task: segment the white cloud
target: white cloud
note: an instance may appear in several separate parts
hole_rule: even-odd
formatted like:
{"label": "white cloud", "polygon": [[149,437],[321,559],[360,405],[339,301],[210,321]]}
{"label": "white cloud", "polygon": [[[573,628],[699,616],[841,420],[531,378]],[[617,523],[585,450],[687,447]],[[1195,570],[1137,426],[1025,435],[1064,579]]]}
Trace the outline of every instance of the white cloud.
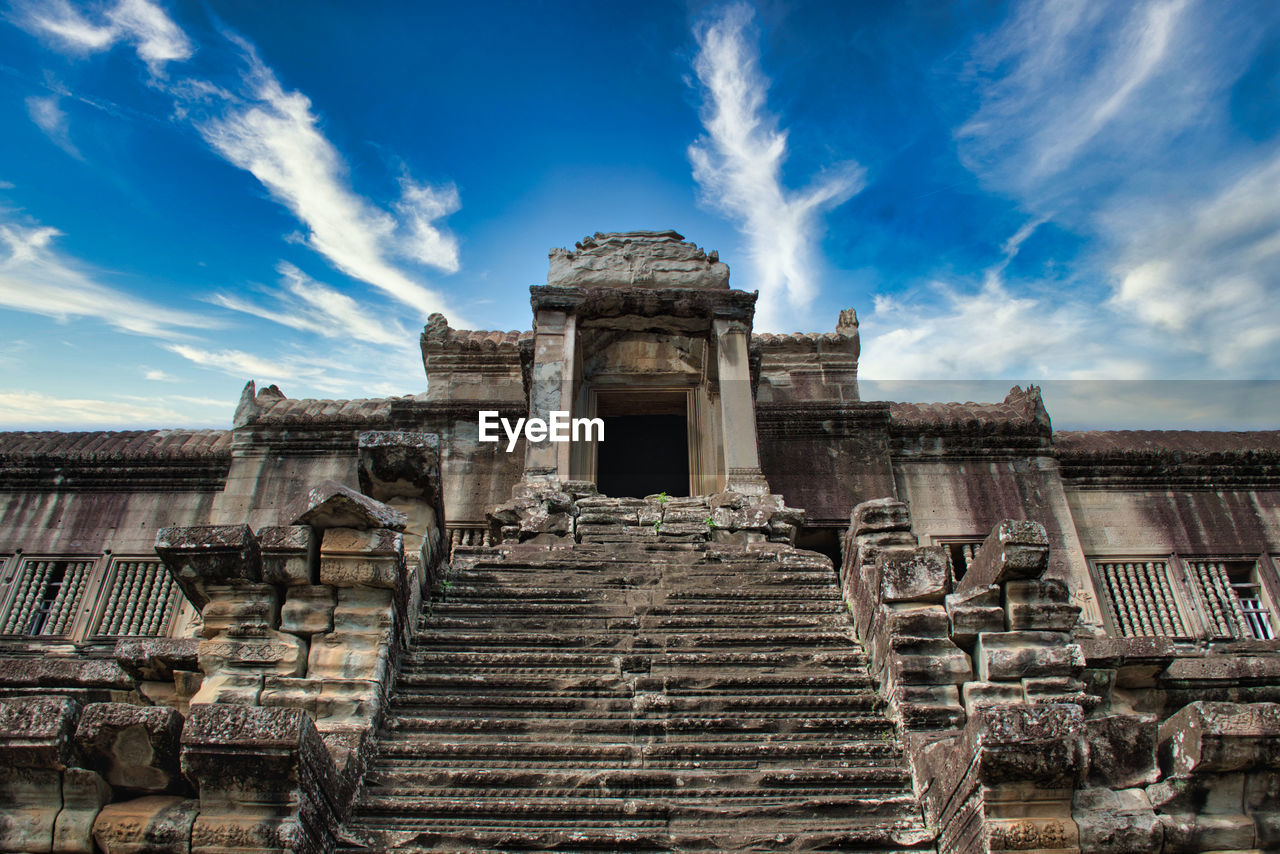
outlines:
{"label": "white cloud", "polygon": [[1042,216],[1052,209],[1058,225],[1083,237],[1087,248],[1076,269],[1098,274],[1098,285],[1112,288],[1102,307],[1079,307],[1097,347],[1095,362],[1069,372],[1081,376],[1133,373],[1145,365],[1158,376],[1280,376],[1280,201],[1280,157],[1275,138],[1259,141],[1242,136],[1229,110],[1232,85],[1257,57],[1271,23],[1242,13],[1239,6],[1190,0],[1143,0],[1135,3],[1034,0],[1018,6],[1007,22],[978,45],[974,66],[980,108],[955,132],[961,160],[988,185]]}
{"label": "white cloud", "polygon": [[199,365],[216,369],[237,377],[251,377],[268,382],[276,382],[298,378],[302,372],[297,366],[264,358],[237,349],[212,350],[181,344],[165,345],[168,350]]}
{"label": "white cloud", "polygon": [[1229,372],[1268,375],[1280,370],[1277,345],[1280,337],[1280,225],[1280,160],[1279,156],[1250,168],[1213,196],[1188,205],[1170,207],[1161,218],[1138,217],[1126,210],[1113,213],[1107,224],[1129,237],[1129,246],[1114,268],[1118,284],[1110,304],[1174,338],[1180,346],[1202,353],[1212,365]]}
{"label": "white cloud", "polygon": [[60,148],[74,157],[80,158],[80,154],[70,139],[68,122],[66,112],[59,106],[60,96],[55,94],[47,96],[32,96],[25,99],[28,113],[33,122]]}
{"label": "white cloud", "polygon": [[[1028,191],[1067,169],[1092,146],[1122,147],[1155,143],[1169,125],[1185,123],[1204,106],[1207,82],[1187,67],[1186,40],[1192,35],[1184,20],[1189,0],[1149,0],[1143,3],[1112,4],[1074,0],[1036,0],[1020,5],[1009,22],[978,47],[977,66],[981,71],[998,71],[1000,75],[984,79],[980,88],[981,107],[957,132],[961,156],[970,167],[1001,185]],[[1178,85],[1169,85],[1168,73],[1179,75]]]}
{"label": "white cloud", "polygon": [[183,344],[169,344],[166,349],[196,364],[241,380],[250,378],[262,383],[274,383],[285,387],[290,396],[300,397],[318,394],[324,396],[367,397],[375,381],[385,383],[387,377],[402,376],[411,386],[415,384],[410,377],[421,376],[420,356],[415,357],[408,349],[392,350],[383,347],[371,348],[360,345],[344,345],[319,358],[313,353],[292,352],[278,357],[266,357],[237,349],[215,350]]}
{"label": "white cloud", "polygon": [[99,283],[52,246],[53,239],[60,234],[56,229],[39,225],[29,226],[0,222],[0,305],[63,320],[72,317],[95,317],[122,331],[165,339],[184,337],[179,328],[207,327],[213,325],[200,316],[168,308]]}
{"label": "white cloud", "polygon": [[168,382],[172,382],[177,380],[177,378],[160,369],[146,369],[144,372],[144,378],[149,381]]}
{"label": "white cloud", "polygon": [[457,241],[437,228],[434,222],[457,208],[457,193],[453,188],[433,189],[404,180],[398,210],[405,219],[401,221],[352,192],[347,183],[344,162],[321,130],[308,98],[298,91],[286,92],[270,69],[261,62],[247,44],[242,44],[250,66],[244,81],[249,93],[247,102],[230,102],[224,114],[196,124],[206,141],[229,162],[251,173],[308,228],[307,244],[327,258],[339,271],[379,288],[423,314],[447,309],[439,294],[420,285],[388,259],[392,255],[407,256],[447,272],[458,270]]}
{"label": "white cloud", "polygon": [[195,414],[189,409],[174,407],[167,398],[143,398],[131,403],[119,399],[69,398],[22,390],[0,391],[0,426],[11,428],[49,427],[80,429],[95,427],[139,427],[208,426],[228,421],[232,405],[224,405],[225,413],[210,413],[207,406],[202,414]]}
{"label": "white cloud", "polygon": [[7,181],[0,181],[0,190],[14,189],[15,185],[11,182]]}
{"label": "white cloud", "polygon": [[757,328],[774,329],[786,324],[784,313],[804,313],[817,292],[813,268],[813,245],[822,232],[818,214],[847,200],[864,186],[863,170],[852,162],[836,164],[816,177],[809,188],[795,192],[783,186],[781,168],[787,156],[787,133],[766,110],[767,81],[760,70],[757,51],[748,32],[753,11],[741,4],[728,6],[718,18],[695,32],[700,50],[693,65],[704,90],[702,120],[706,134],[690,146],[688,152],[704,201],[734,220],[746,238],[760,296],[757,312]]}
{"label": "white cloud", "polygon": [[278,266],[283,290],[275,294],[276,306],[264,306],[231,294],[216,294],[211,301],[226,308],[260,317],[291,328],[316,333],[329,338],[353,339],[401,348],[413,339],[410,333],[396,320],[382,320],[369,313],[354,299],[330,287],[313,280],[292,264],[281,262]]}
{"label": "white cloud", "polygon": [[1052,377],[1127,379],[1145,376],[1145,366],[1138,361],[1118,359],[1098,361],[1104,352],[1096,339],[1094,324],[1097,312],[1085,305],[1060,298],[1016,293],[1004,279],[1004,271],[1032,233],[1047,220],[1037,216],[1023,225],[1003,244],[1003,257],[988,269],[977,291],[965,291],[944,283],[935,283],[927,299],[913,300],[903,296],[875,295],[872,313],[862,318],[860,375],[874,381],[903,380],[964,380],[1018,376],[1041,380]]}
{"label": "white cloud", "polygon": [[132,44],[137,54],[147,65],[153,75],[162,77],[166,62],[187,60],[194,54],[194,47],[188,38],[160,7],[146,0],[120,0],[91,18],[65,0],[25,0],[17,4],[18,21],[24,28],[51,38],[64,48],[77,53],[92,53],[108,49],[122,41]]}

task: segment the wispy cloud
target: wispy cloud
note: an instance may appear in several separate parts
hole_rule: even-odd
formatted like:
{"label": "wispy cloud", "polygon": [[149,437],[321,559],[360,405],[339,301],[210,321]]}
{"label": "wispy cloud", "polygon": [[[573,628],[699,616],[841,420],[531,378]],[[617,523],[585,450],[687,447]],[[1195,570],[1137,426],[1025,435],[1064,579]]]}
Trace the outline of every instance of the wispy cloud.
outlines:
{"label": "wispy cloud", "polygon": [[1111,304],[1197,353],[1215,367],[1231,374],[1280,375],[1280,271],[1280,156],[1250,167],[1217,193],[1186,206],[1173,206],[1156,215],[1137,220],[1130,211],[1115,211],[1106,222],[1128,238],[1128,245],[1112,270],[1118,281]]}
{"label": "wispy cloud", "polygon": [[[980,110],[958,131],[963,153],[978,169],[1010,167],[1001,177],[1024,185],[1040,181],[1067,168],[1097,138],[1111,127],[1134,127],[1158,101],[1160,109],[1175,106],[1167,91],[1143,91],[1168,66],[1175,34],[1188,4],[1187,0],[1160,0],[1131,4],[1084,3],[1036,0],[1020,5],[1011,20],[978,48],[978,69],[1003,72],[985,82]],[[1175,109],[1181,115],[1197,106],[1199,93],[1179,92]],[[1017,149],[1016,165],[1008,161],[1012,149]]]}
{"label": "wispy cloud", "polygon": [[63,397],[24,390],[0,390],[0,427],[29,429],[35,427],[82,429],[96,427],[141,427],[206,426],[222,425],[229,421],[231,405],[224,403],[214,407],[210,401],[193,402],[187,400],[188,407],[175,407],[167,398],[83,398]]}
{"label": "wispy cloud", "polygon": [[320,130],[310,100],[298,91],[286,91],[249,45],[240,41],[248,66],[243,80],[247,99],[228,102],[222,114],[197,122],[197,128],[209,145],[230,163],[253,174],[277,201],[286,206],[307,228],[306,243],[324,256],[341,272],[377,287],[423,314],[447,309],[441,296],[417,282],[390,259],[397,255],[452,273],[459,268],[457,238],[439,228],[438,221],[458,208],[458,194],[454,187],[434,188],[403,179],[400,199],[395,206],[400,219],[360,197],[349,188],[342,158]]}
{"label": "wispy cloud", "polygon": [[1094,275],[1104,306],[1078,306],[1098,344],[1094,374],[1114,369],[1168,376],[1275,376],[1280,374],[1280,219],[1280,149],[1274,135],[1260,140],[1241,134],[1230,112],[1232,87],[1277,30],[1277,18],[1252,15],[1242,5],[1182,0],[1145,0],[1135,3],[1033,1],[1019,5],[1008,21],[978,44],[971,70],[981,106],[955,133],[962,161],[986,183],[1042,217],[1052,211],[1056,222],[1086,239],[1089,248],[1076,266],[1081,276]]}
{"label": "wispy cloud", "polygon": [[360,345],[344,345],[322,356],[298,351],[285,353],[277,357],[265,357],[238,349],[214,349],[186,344],[169,344],[165,349],[197,365],[242,380],[251,378],[260,382],[279,384],[293,396],[318,393],[337,396],[360,397],[381,393],[377,388],[396,389],[385,394],[410,392],[416,384],[411,381],[398,385],[386,381],[387,376],[420,377],[421,365],[407,349],[370,348]]}
{"label": "wispy cloud", "polygon": [[221,293],[211,298],[214,303],[232,310],[256,316],[297,330],[316,333],[328,338],[361,340],[374,344],[403,347],[413,338],[402,325],[394,321],[383,321],[366,311],[357,301],[333,288],[315,281],[292,264],[281,262],[277,268],[281,278],[281,290],[274,294],[274,305],[263,305],[233,294]]}
{"label": "wispy cloud", "polygon": [[95,317],[122,331],[164,339],[188,337],[180,329],[213,326],[206,318],[158,304],[102,284],[52,245],[59,232],[52,227],[0,222],[0,305],[64,320],[71,317]]}
{"label": "wispy cloud", "polygon": [[60,96],[55,94],[47,96],[31,96],[26,99],[26,108],[31,119],[57,146],[70,155],[79,159],[81,155],[71,140],[67,116],[59,104]]}
{"label": "wispy cloud", "polygon": [[163,76],[165,63],[189,59],[195,53],[192,43],[162,9],[148,0],[120,0],[102,10],[93,10],[86,14],[65,0],[21,0],[15,7],[18,23],[28,30],[52,39],[73,52],[92,53],[108,49],[120,42],[129,42],[154,76]]}
{"label": "wispy cloud", "polygon": [[176,381],[176,377],[160,369],[144,369],[144,378],[149,381],[164,382],[171,382]]}
{"label": "wispy cloud", "polygon": [[[191,40],[163,9],[148,0],[119,0],[100,14],[88,15],[62,0],[38,4],[24,0],[17,19],[29,30],[45,35],[74,52],[98,52],[128,41],[152,71],[152,85],[174,97],[176,117],[192,122],[206,143],[229,163],[250,173],[307,228],[304,241],[341,272],[384,291],[423,315],[448,309],[441,294],[421,284],[398,260],[425,265],[450,274],[460,267],[458,240],[440,222],[461,206],[457,189],[451,184],[433,186],[402,175],[398,199],[382,208],[352,191],[344,159],[322,131],[311,101],[302,92],[286,90],[248,42],[232,34],[225,34],[244,61],[235,83],[225,86],[196,76],[169,82],[162,77],[166,63],[189,59],[196,50]],[[33,107],[33,116],[51,136],[64,125],[56,111],[56,101],[44,101]]]}
{"label": "wispy cloud", "polygon": [[706,133],[689,147],[688,153],[704,202],[734,220],[746,238],[760,300],[757,312],[757,327],[775,330],[786,323],[786,316],[805,312],[818,291],[813,268],[814,245],[821,233],[820,213],[849,199],[864,186],[864,171],[853,162],[837,163],[817,176],[807,188],[792,191],[783,184],[781,171],[788,152],[787,133],[765,106],[768,83],[760,68],[754,34],[751,30],[752,10],[744,4],[730,5],[694,32],[700,49],[693,65],[704,94],[701,116]]}
{"label": "wispy cloud", "polygon": [[[1038,217],[1027,222],[1004,243],[1002,257],[985,272],[976,291],[948,282],[937,282],[920,298],[877,296],[873,311],[862,319],[863,352],[859,368],[862,375],[874,380],[1002,378],[1008,376],[1074,376],[1096,364],[1097,350],[1092,344],[1081,306],[1047,299],[1040,295],[1019,295],[1005,281],[1004,272],[1025,241],[1046,221]],[[1132,376],[1136,366],[1118,363],[1108,366],[1115,378]]]}

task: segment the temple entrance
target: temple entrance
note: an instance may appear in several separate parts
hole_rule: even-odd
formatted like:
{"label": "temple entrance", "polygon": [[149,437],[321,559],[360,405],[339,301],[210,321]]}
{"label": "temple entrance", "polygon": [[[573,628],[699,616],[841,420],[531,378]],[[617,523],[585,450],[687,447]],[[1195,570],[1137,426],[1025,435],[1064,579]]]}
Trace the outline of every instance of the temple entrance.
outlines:
{"label": "temple entrance", "polygon": [[596,484],[601,494],[616,497],[637,497],[664,492],[673,497],[689,496],[690,492],[689,434],[686,391],[599,391],[596,395],[597,414],[605,422],[605,441],[597,444]]}

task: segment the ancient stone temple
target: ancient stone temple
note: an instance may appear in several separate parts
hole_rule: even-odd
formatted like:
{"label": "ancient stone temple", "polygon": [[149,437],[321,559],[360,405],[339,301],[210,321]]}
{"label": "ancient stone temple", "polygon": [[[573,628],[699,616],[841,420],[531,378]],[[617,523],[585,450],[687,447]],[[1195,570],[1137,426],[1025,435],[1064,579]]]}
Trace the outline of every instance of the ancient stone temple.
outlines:
{"label": "ancient stone temple", "polygon": [[422,332],[425,394],[363,401],[291,399],[275,387],[247,387],[228,430],[0,434],[0,851],[216,854],[244,852],[583,851],[1142,852],[1280,852],[1280,433],[1055,432],[1036,388],[1016,388],[1000,403],[909,404],[859,398],[857,317],[845,310],[826,334],[754,335],[754,294],[732,289],[727,266],[672,231],[596,235],[551,256],[547,284],[531,287],[531,332],[460,331],[435,314]]}

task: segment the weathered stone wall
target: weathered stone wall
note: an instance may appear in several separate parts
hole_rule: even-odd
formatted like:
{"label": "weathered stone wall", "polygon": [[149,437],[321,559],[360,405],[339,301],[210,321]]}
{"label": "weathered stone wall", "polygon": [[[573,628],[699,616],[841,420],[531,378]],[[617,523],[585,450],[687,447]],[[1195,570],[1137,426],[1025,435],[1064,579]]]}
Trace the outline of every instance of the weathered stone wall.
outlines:
{"label": "weathered stone wall", "polygon": [[1280,492],[1244,489],[1152,490],[1077,489],[1068,483],[1065,495],[1080,536],[1081,547],[1088,556],[1127,555],[1255,555],[1280,552]]}

